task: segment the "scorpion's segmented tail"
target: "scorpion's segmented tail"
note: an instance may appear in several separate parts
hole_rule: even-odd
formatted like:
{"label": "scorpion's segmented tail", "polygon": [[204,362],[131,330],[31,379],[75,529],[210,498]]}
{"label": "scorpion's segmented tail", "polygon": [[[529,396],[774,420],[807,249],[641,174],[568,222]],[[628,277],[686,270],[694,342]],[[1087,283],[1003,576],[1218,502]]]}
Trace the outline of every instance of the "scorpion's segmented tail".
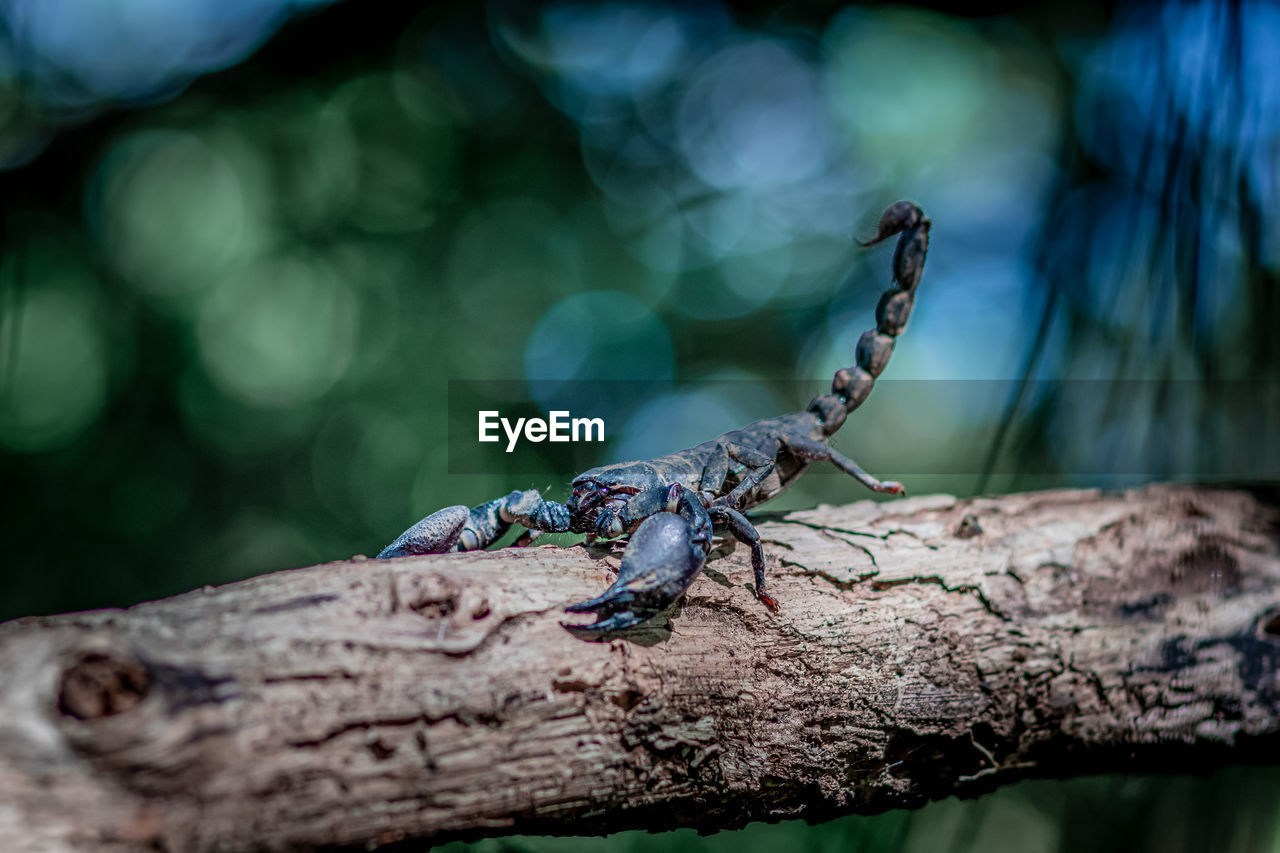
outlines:
{"label": "scorpion's segmented tail", "polygon": [[825,435],[833,435],[844,422],[846,416],[861,404],[869,394],[875,381],[890,360],[896,338],[905,328],[913,306],[915,291],[921,276],[927,250],[931,223],[914,203],[901,200],[888,208],[881,217],[876,235],[861,245],[870,246],[901,233],[894,257],[894,285],[883,294],[876,309],[876,328],[865,332],[858,341],[854,366],[840,369],[833,378],[831,394],[816,397],[807,409],[820,415]]}

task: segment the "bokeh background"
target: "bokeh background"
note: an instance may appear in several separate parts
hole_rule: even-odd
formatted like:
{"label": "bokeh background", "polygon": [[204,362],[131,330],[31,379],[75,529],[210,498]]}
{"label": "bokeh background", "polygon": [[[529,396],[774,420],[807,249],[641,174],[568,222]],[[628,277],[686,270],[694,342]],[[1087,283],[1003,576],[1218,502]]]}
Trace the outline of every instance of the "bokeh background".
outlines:
{"label": "bokeh background", "polygon": [[[803,404],[846,365],[888,279],[889,251],[856,252],[885,204],[909,196],[936,222],[918,308],[881,385],[835,441],[839,448],[916,493],[1130,485],[1157,479],[1225,479],[1271,489],[1280,478],[1280,290],[1280,5],[1274,2],[988,4],[979,8],[809,3],[328,2],[324,0],[0,0],[0,618],[136,602],[268,571],[374,552],[425,512],[536,486],[561,499],[573,474],[527,443],[518,461],[477,474],[451,474],[446,435],[449,380],[490,382],[524,405],[561,380],[606,380],[632,401],[594,462],[666,452]],[[979,799],[821,825],[758,825],[716,836],[628,833],[610,839],[618,849],[1105,850],[1279,850],[1280,772],[1235,768],[1208,779],[1119,777],[1022,784]],[[778,502],[778,509],[865,498],[846,478],[812,476]],[[507,838],[476,849],[586,850],[593,842]]]}

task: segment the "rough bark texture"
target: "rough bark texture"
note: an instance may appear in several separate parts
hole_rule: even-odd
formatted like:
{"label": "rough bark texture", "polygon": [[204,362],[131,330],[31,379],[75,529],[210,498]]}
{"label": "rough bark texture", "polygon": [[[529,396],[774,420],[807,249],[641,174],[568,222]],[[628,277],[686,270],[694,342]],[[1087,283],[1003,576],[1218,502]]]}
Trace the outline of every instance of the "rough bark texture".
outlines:
{"label": "rough bark texture", "polygon": [[919,804],[933,796],[974,792],[1026,775],[1069,775],[1109,769],[1205,769],[1223,761],[1267,759],[1280,741],[1280,513],[1244,492],[1161,485],[1125,493],[1057,492],[960,501],[936,496],[798,512],[761,523],[781,613],[773,616],[752,597],[746,550],[716,554],[667,624],[602,642],[584,641],[561,626],[563,605],[598,593],[618,563],[618,550],[544,547],[376,562],[359,560],[278,573],[132,608],[20,620],[0,626],[0,834],[6,849],[277,849],[519,832],[596,833],[631,827],[720,829],[754,819],[813,818]]}

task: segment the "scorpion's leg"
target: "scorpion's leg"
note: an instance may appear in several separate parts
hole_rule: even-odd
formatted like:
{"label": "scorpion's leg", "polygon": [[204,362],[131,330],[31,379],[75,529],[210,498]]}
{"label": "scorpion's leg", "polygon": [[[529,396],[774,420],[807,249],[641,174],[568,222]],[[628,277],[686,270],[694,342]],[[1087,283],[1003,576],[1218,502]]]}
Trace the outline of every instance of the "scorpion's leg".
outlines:
{"label": "scorpion's leg", "polygon": [[828,459],[840,470],[852,476],[873,491],[880,493],[905,495],[905,489],[901,484],[895,481],[880,481],[863,469],[852,460],[835,450],[828,448]]}
{"label": "scorpion's leg", "polygon": [[804,458],[816,461],[829,461],[839,469],[852,476],[871,490],[879,493],[896,494],[905,494],[905,489],[900,483],[893,481],[880,481],[850,459],[824,443],[807,437],[793,436],[784,436],[782,441],[796,453]]}
{"label": "scorpion's leg", "polygon": [[560,532],[569,530],[569,512],[563,505],[543,500],[537,490],[517,490],[504,497],[484,503],[470,509],[462,505],[449,507],[433,513],[412,526],[379,554],[379,560],[410,555],[443,553],[454,550],[465,551],[487,547],[505,534],[512,524],[518,522],[534,530]]}
{"label": "scorpion's leg", "polygon": [[711,522],[706,509],[678,484],[664,491],[675,511],[658,511],[642,521],[631,536],[623,556],[618,578],[601,596],[565,608],[569,613],[595,612],[598,620],[588,625],[571,626],[575,631],[600,634],[632,627],[656,616],[676,601],[691,584],[702,567],[710,548]]}
{"label": "scorpion's leg", "polygon": [[756,449],[736,443],[728,443],[726,447],[729,457],[750,469],[734,489],[723,499],[723,503],[731,507],[736,506],[743,496],[760,486],[775,471],[775,462],[774,458]]}
{"label": "scorpion's leg", "polygon": [[527,529],[521,533],[513,544],[513,546],[520,547],[527,547],[543,535],[545,531],[537,529]]}
{"label": "scorpion's leg", "polygon": [[763,549],[759,532],[743,514],[727,505],[713,505],[707,510],[714,524],[724,523],[738,541],[742,542],[750,547],[752,564],[756,582],[755,593],[760,602],[774,612],[779,611],[779,602],[764,591],[766,569]]}
{"label": "scorpion's leg", "polygon": [[728,450],[724,442],[718,441],[709,454],[700,477],[700,488],[704,491],[718,494],[728,473],[729,461],[729,455]]}

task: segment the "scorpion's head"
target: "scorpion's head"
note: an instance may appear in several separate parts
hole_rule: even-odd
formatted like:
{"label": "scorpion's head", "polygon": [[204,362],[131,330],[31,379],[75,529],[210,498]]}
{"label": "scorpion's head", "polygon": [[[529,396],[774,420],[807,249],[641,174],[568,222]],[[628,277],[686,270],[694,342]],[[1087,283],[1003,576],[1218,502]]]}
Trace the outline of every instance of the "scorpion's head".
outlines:
{"label": "scorpion's head", "polygon": [[566,504],[570,514],[570,530],[580,533],[595,533],[600,515],[607,511],[617,512],[635,495],[647,488],[666,485],[664,481],[648,462],[614,464],[591,469],[578,476],[572,483],[572,493]]}

